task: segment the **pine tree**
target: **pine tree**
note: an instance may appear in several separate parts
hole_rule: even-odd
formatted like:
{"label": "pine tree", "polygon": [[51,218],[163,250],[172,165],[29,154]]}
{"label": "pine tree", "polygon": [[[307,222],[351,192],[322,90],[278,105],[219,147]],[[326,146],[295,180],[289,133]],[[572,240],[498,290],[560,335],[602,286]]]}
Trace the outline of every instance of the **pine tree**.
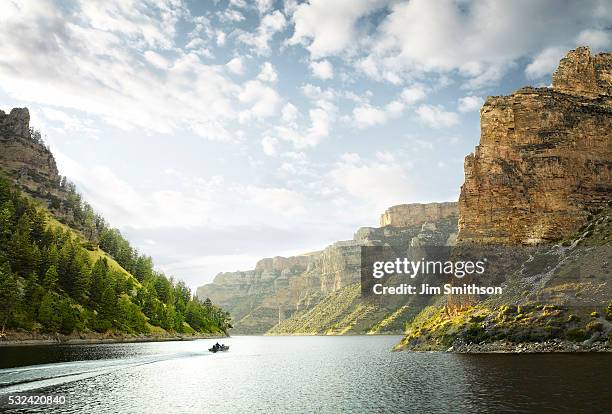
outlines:
{"label": "pine tree", "polygon": [[59,277],[56,266],[55,265],[51,265],[46,272],[43,278],[43,285],[46,289],[50,290],[54,290],[57,288],[57,284],[59,279]]}
{"label": "pine tree", "polygon": [[4,336],[5,327],[11,325],[14,321],[14,313],[21,303],[16,276],[12,274],[11,269],[8,263],[5,263],[0,266],[0,336]]}

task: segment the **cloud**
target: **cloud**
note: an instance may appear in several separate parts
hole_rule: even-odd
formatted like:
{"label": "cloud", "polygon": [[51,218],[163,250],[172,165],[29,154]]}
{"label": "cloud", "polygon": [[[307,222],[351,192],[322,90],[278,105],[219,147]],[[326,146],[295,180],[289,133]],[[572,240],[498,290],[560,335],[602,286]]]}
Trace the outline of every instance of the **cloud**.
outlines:
{"label": "cloud", "polygon": [[268,136],[267,136],[262,139],[261,143],[263,152],[267,155],[270,156],[275,156],[278,154],[277,149],[278,139]]}
{"label": "cloud", "polygon": [[277,113],[281,100],[279,95],[276,90],[259,80],[247,81],[239,95],[238,95],[240,102],[250,105],[249,109],[240,113],[240,120],[244,122],[250,119],[261,119],[273,116]]}
{"label": "cloud", "polygon": [[245,70],[243,60],[241,57],[234,57],[227,63],[226,64],[227,68],[233,73],[237,75],[243,75]]}
{"label": "cloud", "polygon": [[282,110],[282,120],[286,123],[290,123],[294,122],[297,118],[298,112],[297,108],[292,104],[290,103],[286,103]]}
{"label": "cloud", "polygon": [[331,181],[343,192],[360,201],[360,205],[364,210],[363,214],[375,217],[390,206],[404,202],[410,199],[413,186],[408,177],[407,165],[398,162],[389,154],[380,154],[375,160],[362,159],[357,153],[344,153],[328,174]]}
{"label": "cloud", "polygon": [[323,0],[313,0],[308,3],[303,3],[296,7],[292,18],[294,25],[294,33],[288,41],[290,45],[304,44],[314,59],[342,53],[357,38],[356,23],[358,19],[379,7],[382,2],[362,0],[340,0],[331,2]]}
{"label": "cloud", "polygon": [[144,53],[144,55],[145,59],[154,66],[160,69],[167,69],[169,65],[169,64],[168,60],[159,54],[153,51],[149,50]]}
{"label": "cloud", "polygon": [[53,107],[79,110],[98,117],[112,125],[127,130],[135,128],[169,134],[181,130],[190,130],[206,138],[227,140],[232,137],[227,127],[239,116],[234,107],[236,94],[241,88],[227,77],[222,66],[205,64],[196,52],[189,50],[181,50],[174,42],[178,22],[188,17],[189,13],[181,4],[171,0],[161,0],[154,3],[110,1],[95,5],[90,2],[77,2],[70,8],[56,7],[55,2],[25,1],[18,5],[6,4],[0,17],[0,37],[12,40],[0,42],[0,83],[6,94],[18,100]]}
{"label": "cloud", "polygon": [[[389,6],[389,13],[381,22],[367,44],[372,46],[358,64],[365,73],[376,79],[384,79],[396,83],[400,79],[408,80],[434,73],[458,73],[468,79],[464,86],[469,89],[480,88],[500,80],[521,58],[537,56],[549,49],[570,47],[584,42],[603,47],[610,46],[610,24],[612,20],[611,6],[597,0],[578,3],[544,0],[536,2],[526,0],[508,1],[466,1],[444,0],[436,2],[425,0],[396,1]],[[535,63],[529,73],[533,76],[540,76],[548,65]]]}
{"label": "cloud", "polygon": [[333,67],[329,61],[325,60],[320,61],[311,61],[310,66],[311,70],[314,76],[324,80],[333,79]]}
{"label": "cloud", "polygon": [[425,124],[434,128],[448,127],[456,125],[459,123],[459,117],[456,113],[447,111],[442,106],[424,105],[420,105],[415,112],[420,120]]}
{"label": "cloud", "polygon": [[420,84],[416,84],[409,87],[404,88],[401,93],[402,100],[408,104],[413,104],[421,100],[425,99],[427,95],[426,90],[424,86]]}
{"label": "cloud", "polygon": [[335,105],[328,103],[321,103],[321,105],[313,108],[308,111],[310,125],[304,133],[302,128],[295,126],[290,126],[282,125],[275,128],[280,139],[289,141],[298,149],[302,149],[317,146],[321,141],[329,136],[330,132],[331,126],[336,117],[337,109]]}
{"label": "cloud", "polygon": [[264,16],[261,21],[258,27],[254,33],[249,32],[245,32],[239,35],[239,40],[248,45],[252,46],[258,54],[267,54],[270,50],[269,44],[275,33],[282,31],[285,28],[286,20],[283,14],[278,10]]}
{"label": "cloud", "polygon": [[525,71],[526,76],[530,79],[537,79],[542,77],[551,75],[552,73],[559,63],[560,59],[564,56],[567,51],[567,47],[554,47],[552,48],[547,48],[535,56],[531,62],[526,66]]}
{"label": "cloud", "polygon": [[368,104],[354,108],[352,114],[354,122],[358,128],[365,128],[377,125],[381,125],[387,123],[390,118],[401,115],[404,107],[402,103],[395,101],[389,104],[383,109],[374,107]]}
{"label": "cloud", "polygon": [[484,102],[483,97],[469,95],[461,98],[458,101],[457,110],[462,113],[470,112],[475,111],[480,109]]}
{"label": "cloud", "polygon": [[277,73],[274,68],[273,65],[269,62],[263,62],[265,63],[261,66],[261,70],[257,78],[257,79],[265,82],[273,83],[277,81],[278,77]]}

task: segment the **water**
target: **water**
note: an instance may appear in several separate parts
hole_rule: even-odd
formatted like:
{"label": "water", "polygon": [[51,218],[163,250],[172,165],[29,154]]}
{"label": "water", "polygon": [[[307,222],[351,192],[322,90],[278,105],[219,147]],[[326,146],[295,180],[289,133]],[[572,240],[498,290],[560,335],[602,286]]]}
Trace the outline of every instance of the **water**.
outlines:
{"label": "water", "polygon": [[[235,337],[222,340],[231,346],[230,352],[211,354],[206,350],[216,341],[208,340],[186,342],[20,347],[0,348],[0,396],[25,391],[35,394],[62,394],[68,397],[67,405],[55,408],[53,412],[119,413],[171,413],[368,412],[451,413],[492,412],[520,413],[535,412],[610,412],[612,405],[611,387],[612,355],[579,354],[533,355],[461,355],[430,353],[389,352],[391,347],[401,338],[389,336],[356,336],[350,337]],[[30,407],[19,412],[49,412],[48,408]]]}

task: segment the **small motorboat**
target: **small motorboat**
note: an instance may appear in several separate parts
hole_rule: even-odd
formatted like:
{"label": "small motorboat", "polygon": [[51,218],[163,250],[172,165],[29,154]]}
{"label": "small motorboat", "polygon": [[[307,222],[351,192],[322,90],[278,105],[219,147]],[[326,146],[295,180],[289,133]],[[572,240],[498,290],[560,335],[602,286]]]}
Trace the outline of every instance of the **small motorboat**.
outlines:
{"label": "small motorboat", "polygon": [[213,353],[219,352],[223,352],[228,351],[230,347],[223,344],[217,346],[217,344],[216,343],[213,347],[209,348],[209,351]]}

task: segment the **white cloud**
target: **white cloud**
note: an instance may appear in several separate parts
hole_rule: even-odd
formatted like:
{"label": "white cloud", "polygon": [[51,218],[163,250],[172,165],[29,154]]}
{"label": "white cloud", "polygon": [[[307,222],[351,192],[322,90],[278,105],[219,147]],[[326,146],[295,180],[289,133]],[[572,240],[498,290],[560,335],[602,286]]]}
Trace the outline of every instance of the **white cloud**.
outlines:
{"label": "white cloud", "polygon": [[83,132],[90,134],[94,134],[98,131],[90,125],[90,122],[84,121],[74,116],[69,115],[63,111],[52,108],[46,107],[42,107],[42,114],[48,121],[60,123],[62,126],[62,132],[69,130]]}
{"label": "white cloud", "polygon": [[278,140],[275,138],[268,136],[267,136],[262,139],[261,143],[263,152],[267,155],[270,156],[275,156],[278,154],[277,149]]}
{"label": "white cloud", "polygon": [[284,15],[278,10],[264,16],[261,21],[258,27],[254,33],[246,32],[239,35],[239,40],[248,45],[252,46],[258,54],[265,54],[269,52],[270,48],[269,44],[275,33],[281,31],[285,28],[286,22]]}
{"label": "white cloud", "polygon": [[401,99],[408,104],[413,104],[423,99],[427,96],[425,87],[420,84],[416,84],[409,87],[404,88],[401,93]]}
{"label": "white cloud", "polygon": [[166,69],[170,65],[169,64],[168,60],[159,54],[153,51],[149,50],[144,53],[144,55],[145,59],[154,66],[160,69]]}
{"label": "white cloud", "polygon": [[480,109],[484,102],[483,98],[479,96],[474,96],[471,95],[460,98],[458,101],[457,110],[463,113],[475,111]]}
{"label": "white cloud", "polygon": [[525,69],[526,76],[530,79],[537,79],[542,77],[551,75],[554,70],[557,66],[560,60],[565,54],[567,51],[567,47],[554,47],[552,48],[547,48],[535,56]]}
{"label": "white cloud", "polygon": [[310,62],[310,67],[313,75],[321,79],[326,80],[333,78],[333,66],[329,61],[325,60],[315,61]]}
{"label": "white cloud", "polygon": [[442,106],[420,105],[415,111],[420,120],[427,125],[436,128],[453,126],[459,124],[459,117],[456,113],[447,111]]}
{"label": "white cloud", "polygon": [[365,209],[367,214],[375,217],[388,207],[409,200],[413,187],[408,177],[407,166],[395,161],[389,154],[381,154],[374,160],[364,160],[358,154],[350,153],[344,153],[329,173],[330,180],[342,191],[360,200]]}
{"label": "white cloud", "polygon": [[231,72],[235,74],[240,75],[244,74],[245,69],[243,59],[240,57],[234,57],[227,63],[226,64],[227,67],[230,71]]}
{"label": "white cloud", "polygon": [[612,43],[611,39],[611,35],[609,31],[587,29],[580,32],[575,42],[579,45],[585,45],[589,46],[596,51],[605,49],[610,47]]}
{"label": "white cloud", "polygon": [[270,62],[264,62],[264,63],[261,68],[261,70],[257,78],[258,79],[262,81],[267,82],[273,83],[277,81],[278,77],[277,73],[273,66]]}
{"label": "white cloud", "polygon": [[265,13],[271,8],[273,4],[273,0],[256,0],[256,5],[258,10],[260,14],[264,14]]}
{"label": "white cloud", "polygon": [[321,141],[329,136],[332,124],[336,117],[337,109],[333,104],[323,101],[317,107],[310,109],[308,113],[310,122],[310,126],[303,132],[303,128],[296,126],[279,126],[276,128],[279,138],[289,141],[298,149],[302,149],[317,146]]}
{"label": "white cloud", "polygon": [[[231,139],[227,125],[239,115],[234,109],[235,96],[240,87],[225,76],[223,67],[203,63],[198,54],[187,50],[181,51],[174,43],[177,21],[189,13],[179,4],[170,0],[151,4],[110,1],[95,5],[90,2],[77,3],[69,9],[56,7],[54,2],[21,2],[18,8],[11,3],[5,6],[0,17],[0,37],[13,40],[0,42],[0,84],[7,95],[28,103],[84,111],[122,129],[138,128],[161,133],[171,133],[181,129],[191,130],[199,135],[212,139]],[[173,49],[173,59],[171,64],[163,59],[161,51]],[[144,58],[156,65],[156,70],[142,63],[142,50],[147,51]]]}
{"label": "white cloud", "polygon": [[287,123],[291,123],[295,121],[297,119],[298,111],[296,107],[292,104],[290,103],[286,103],[282,110],[282,120]]}
{"label": "white cloud", "polygon": [[294,32],[288,43],[291,45],[304,44],[315,59],[343,52],[354,41],[357,36],[355,24],[358,19],[379,7],[382,2],[362,0],[337,0],[332,2],[324,0],[313,0],[308,3],[303,3],[297,6],[293,14]]}
{"label": "white cloud", "polygon": [[[370,51],[357,65],[371,77],[397,83],[398,79],[409,80],[430,73],[450,73],[457,71],[468,79],[464,87],[470,89],[477,89],[498,81],[523,57],[535,56],[551,48],[567,48],[584,42],[607,48],[610,44],[608,27],[612,21],[611,7],[598,0],[582,2],[559,2],[552,0],[544,0],[536,2],[526,0],[508,1],[466,1],[442,0],[435,2],[425,0],[396,1],[389,6],[390,12],[383,20],[367,43],[371,45]],[[535,76],[544,70],[535,65],[529,72]],[[488,25],[482,22],[495,22]]]}
{"label": "white cloud", "polygon": [[354,108],[353,113],[353,118],[358,128],[364,128],[375,125],[382,124],[386,123],[387,119],[387,114],[382,110],[368,105]]}
{"label": "white cloud", "polygon": [[236,10],[232,9],[228,9],[221,12],[219,14],[219,20],[222,22],[230,22],[234,23],[243,21],[245,19],[244,15],[240,12]]}
{"label": "white cloud", "polygon": [[358,128],[365,128],[377,125],[381,125],[386,123],[391,119],[401,116],[405,108],[405,104],[403,102],[396,100],[387,104],[382,108],[378,108],[368,104],[361,105],[354,108],[352,114],[353,120]]}
{"label": "white cloud", "polygon": [[271,87],[258,80],[254,80],[246,83],[238,96],[241,102],[250,105],[249,109],[241,112],[240,117],[241,121],[243,122],[253,118],[260,119],[270,117],[276,114],[281,101],[281,99],[277,92]]}

